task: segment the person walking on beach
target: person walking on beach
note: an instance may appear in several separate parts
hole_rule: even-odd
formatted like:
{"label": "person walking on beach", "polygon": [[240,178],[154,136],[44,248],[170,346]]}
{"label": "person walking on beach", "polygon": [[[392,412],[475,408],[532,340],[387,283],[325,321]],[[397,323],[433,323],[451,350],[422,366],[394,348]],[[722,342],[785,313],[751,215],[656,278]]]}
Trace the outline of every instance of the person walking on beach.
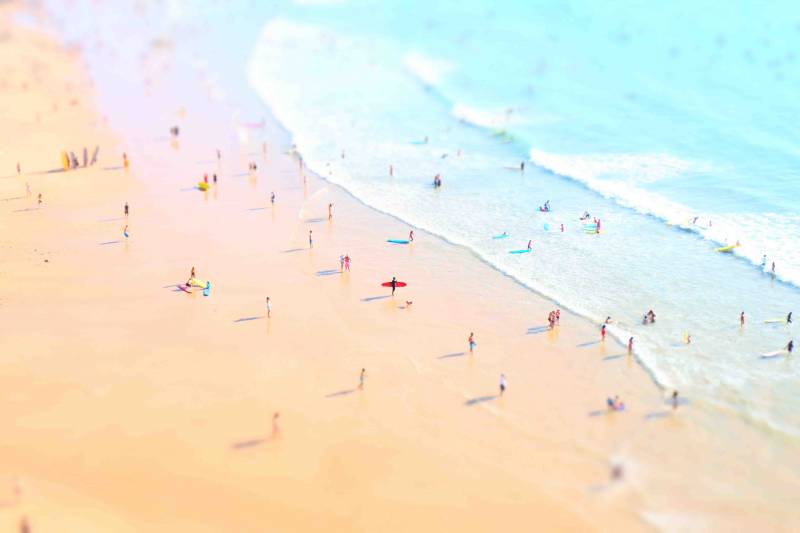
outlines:
{"label": "person walking on beach", "polygon": [[126,239],[129,238],[128,227],[128,225],[125,225],[123,232],[123,234]]}
{"label": "person walking on beach", "polygon": [[344,257],[344,270],[350,273],[350,269],[351,259],[348,253]]}
{"label": "person walking on beach", "polygon": [[532,250],[532,240],[529,240],[528,244],[527,245],[527,250],[530,251]]}
{"label": "person walking on beach", "polygon": [[279,412],[273,412],[272,423],[272,428],[271,439],[274,439],[278,437],[280,433],[280,429],[278,424],[278,420],[280,416]]}
{"label": "person walking on beach", "polygon": [[414,232],[412,229],[409,234],[409,241],[412,242],[414,241]]}
{"label": "person walking on beach", "polygon": [[333,216],[333,203],[329,203],[328,206],[328,219],[329,221],[332,220]]}
{"label": "person walking on beach", "polygon": [[603,324],[601,327],[601,342],[604,342],[606,337],[606,324]]}
{"label": "person walking on beach", "polygon": [[468,338],[469,349],[470,353],[473,353],[476,343],[474,339],[474,334],[475,333],[471,332]]}
{"label": "person walking on beach", "polygon": [[123,167],[126,169],[130,168],[129,167],[129,161],[126,153],[123,153]]}
{"label": "person walking on beach", "polygon": [[392,177],[394,176],[393,171],[393,165],[390,164],[389,167],[389,173],[390,177]]}
{"label": "person walking on beach", "polygon": [[129,206],[127,202],[124,205],[124,216],[127,217],[129,216]]}
{"label": "person walking on beach", "polygon": [[267,314],[267,318],[271,318],[271,304],[270,297],[266,297],[266,304]]}
{"label": "person walking on beach", "polygon": [[677,409],[678,405],[679,405],[678,396],[678,391],[674,390],[671,397],[672,404],[673,410]]}
{"label": "person walking on beach", "polygon": [[213,183],[216,184],[217,184],[217,174],[215,173],[213,173],[212,178]]}
{"label": "person walking on beach", "polygon": [[271,195],[270,199],[272,206],[274,206],[275,200],[275,195],[274,190],[271,194]]}
{"label": "person walking on beach", "polygon": [[628,352],[629,356],[630,355],[633,353],[634,337],[630,337],[628,343],[628,348],[627,346]]}
{"label": "person walking on beach", "polygon": [[17,174],[20,175],[21,173],[21,167],[19,161],[16,165]]}
{"label": "person walking on beach", "polygon": [[392,296],[394,296],[397,286],[397,282],[396,277],[393,276],[392,281],[391,279]]}
{"label": "person walking on beach", "polygon": [[743,310],[740,314],[740,327],[744,327],[745,323],[745,313]]}
{"label": "person walking on beach", "polygon": [[787,325],[792,323],[792,312],[789,312],[786,318]]}
{"label": "person walking on beach", "polygon": [[360,373],[359,380],[359,387],[357,387],[361,390],[363,390],[364,386],[365,374],[365,368],[362,368]]}
{"label": "person walking on beach", "polygon": [[344,270],[344,255],[340,255],[339,262],[340,260],[340,272],[343,272]]}
{"label": "person walking on beach", "polygon": [[42,202],[42,195],[40,192],[38,195],[38,205],[41,206]]}
{"label": "person walking on beach", "polygon": [[793,345],[793,340],[790,340],[786,347],[787,352],[790,354],[792,353],[794,344]]}
{"label": "person walking on beach", "polygon": [[196,273],[195,268],[193,265],[191,268],[190,275],[190,279],[196,277]]}
{"label": "person walking on beach", "polygon": [[308,238],[309,244],[309,248],[313,248],[313,243],[312,230],[309,230]]}
{"label": "person walking on beach", "polygon": [[502,397],[507,387],[507,381],[505,376],[504,373],[500,373],[499,388],[499,396],[501,396]]}

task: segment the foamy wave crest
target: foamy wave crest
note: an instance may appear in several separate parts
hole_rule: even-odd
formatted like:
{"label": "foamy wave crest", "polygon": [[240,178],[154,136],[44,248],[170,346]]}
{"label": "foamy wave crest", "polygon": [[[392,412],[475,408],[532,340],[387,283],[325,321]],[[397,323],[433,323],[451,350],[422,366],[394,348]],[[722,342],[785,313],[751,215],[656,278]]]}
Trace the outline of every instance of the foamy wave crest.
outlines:
{"label": "foamy wave crest", "polygon": [[457,118],[463,121],[480,127],[491,128],[503,128],[513,124],[518,124],[522,121],[514,114],[513,108],[501,111],[483,110],[472,107],[462,104],[456,104],[452,110],[452,115]]}
{"label": "foamy wave crest", "polygon": [[427,85],[436,86],[440,85],[444,80],[447,75],[453,71],[455,67],[452,63],[432,58],[417,52],[410,52],[405,55],[403,59],[404,64],[409,71]]}
{"label": "foamy wave crest", "polygon": [[723,246],[740,243],[733,253],[745,258],[758,267],[762,268],[762,256],[767,255],[766,271],[770,269],[772,261],[776,262],[776,277],[800,287],[800,250],[788,243],[800,241],[800,217],[772,214],[709,214],[696,211],[680,203],[672,201],[660,194],[645,190],[640,185],[651,183],[692,172],[708,172],[711,168],[707,164],[687,161],[667,154],[620,154],[576,155],[554,154],[532,148],[530,152],[531,161],[541,168],[560,176],[580,182],[603,196],[640,213],[656,217],[668,223],[694,232],[707,240]]}

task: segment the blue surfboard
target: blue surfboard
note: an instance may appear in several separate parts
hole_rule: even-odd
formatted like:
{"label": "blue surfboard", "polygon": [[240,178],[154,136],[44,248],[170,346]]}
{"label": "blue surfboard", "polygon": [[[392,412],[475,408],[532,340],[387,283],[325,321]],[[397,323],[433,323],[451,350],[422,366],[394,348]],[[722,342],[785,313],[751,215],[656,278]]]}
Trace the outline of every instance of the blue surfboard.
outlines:
{"label": "blue surfboard", "polygon": [[409,244],[410,242],[409,240],[395,239],[388,239],[387,242],[395,244]]}

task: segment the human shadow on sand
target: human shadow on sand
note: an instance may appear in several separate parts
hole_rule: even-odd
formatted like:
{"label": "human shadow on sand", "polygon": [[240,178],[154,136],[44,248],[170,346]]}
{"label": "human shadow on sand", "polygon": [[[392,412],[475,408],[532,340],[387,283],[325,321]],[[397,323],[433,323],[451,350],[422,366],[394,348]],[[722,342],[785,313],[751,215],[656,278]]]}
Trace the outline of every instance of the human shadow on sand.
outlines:
{"label": "human shadow on sand", "polygon": [[605,357],[603,357],[602,361],[610,361],[622,358],[626,357],[625,356],[625,354],[618,354],[614,355],[610,355]]}
{"label": "human shadow on sand", "polygon": [[119,240],[115,240],[113,241],[108,241],[99,243],[99,245],[104,245],[117,244],[123,242]]}
{"label": "human shadow on sand", "polygon": [[264,318],[264,316],[251,316],[249,317],[244,317],[234,320],[234,323],[248,322],[250,321],[259,320]]}
{"label": "human shadow on sand", "polygon": [[532,335],[542,333],[547,331],[550,329],[549,326],[536,326],[534,327],[530,327],[527,331],[526,335]]}
{"label": "human shadow on sand", "polygon": [[370,302],[378,300],[387,299],[391,297],[390,295],[381,295],[383,296],[378,296],[366,297],[361,299],[362,302]]}
{"label": "human shadow on sand", "polygon": [[468,399],[464,403],[465,406],[470,406],[495,400],[500,396],[498,395],[484,395],[486,396],[481,396]]}
{"label": "human shadow on sand", "polygon": [[281,251],[281,253],[290,253],[302,251],[306,250],[306,248],[292,248],[294,249],[289,249]]}
{"label": "human shadow on sand", "polygon": [[600,344],[601,341],[597,340],[598,341],[590,341],[576,345],[576,347],[581,348],[589,347],[591,346]]}
{"label": "human shadow on sand", "polygon": [[449,358],[460,357],[466,355],[466,352],[461,351],[463,352],[457,352],[445,354],[437,357],[437,359],[445,359]]}
{"label": "human shadow on sand", "polygon": [[325,395],[326,398],[331,398],[344,396],[349,395],[357,391],[359,389],[354,388],[350,389],[342,390]]}

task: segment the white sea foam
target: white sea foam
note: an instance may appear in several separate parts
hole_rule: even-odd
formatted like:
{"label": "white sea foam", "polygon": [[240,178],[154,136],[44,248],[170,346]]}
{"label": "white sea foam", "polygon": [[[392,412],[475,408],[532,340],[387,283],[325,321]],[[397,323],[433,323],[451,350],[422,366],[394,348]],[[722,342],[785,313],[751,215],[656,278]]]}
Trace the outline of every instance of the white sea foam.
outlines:
{"label": "white sea foam", "polygon": [[425,84],[433,86],[438,86],[444,81],[445,77],[456,68],[452,63],[430,57],[418,52],[408,52],[403,59],[405,65],[409,70],[413,74]]}

